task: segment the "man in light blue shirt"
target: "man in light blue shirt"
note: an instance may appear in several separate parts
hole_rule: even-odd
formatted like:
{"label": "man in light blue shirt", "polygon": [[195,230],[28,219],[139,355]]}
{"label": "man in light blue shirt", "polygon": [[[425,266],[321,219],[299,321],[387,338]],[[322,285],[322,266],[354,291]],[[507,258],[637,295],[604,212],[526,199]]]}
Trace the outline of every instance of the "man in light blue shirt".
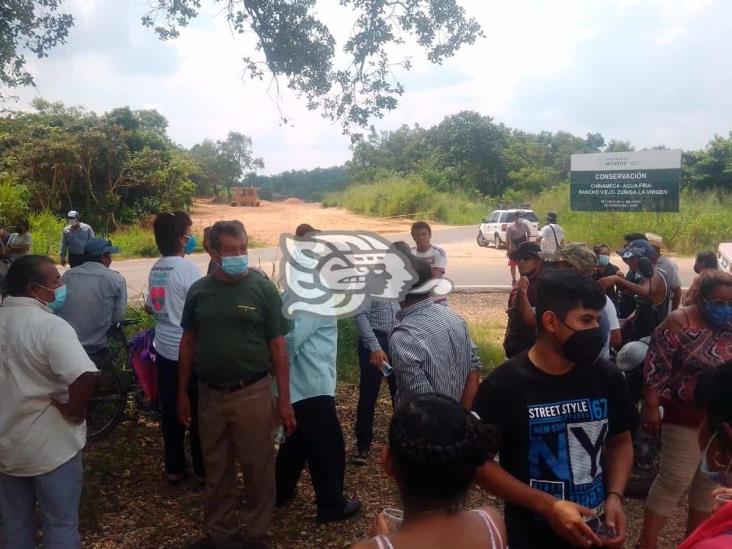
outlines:
{"label": "man in light blue shirt", "polygon": [[290,394],[298,428],[279,448],[276,465],[277,506],[283,506],[293,498],[303,467],[307,463],[316,497],[317,511],[317,520],[322,523],[348,519],[356,515],[362,506],[356,499],[348,500],[344,494],[345,454],[345,443],[335,404],[337,342],[338,336],[336,318],[321,318],[300,312],[291,323],[291,330],[286,336],[288,348],[290,376]]}
{"label": "man in light blue shirt", "polygon": [[124,318],[127,307],[127,299],[126,282],[123,276],[110,268],[113,254],[120,250],[105,238],[93,238],[84,247],[86,262],[65,272],[62,279],[67,289],[66,301],[59,315],[74,328],[83,347],[93,360],[102,360],[107,350],[108,334],[110,327]]}

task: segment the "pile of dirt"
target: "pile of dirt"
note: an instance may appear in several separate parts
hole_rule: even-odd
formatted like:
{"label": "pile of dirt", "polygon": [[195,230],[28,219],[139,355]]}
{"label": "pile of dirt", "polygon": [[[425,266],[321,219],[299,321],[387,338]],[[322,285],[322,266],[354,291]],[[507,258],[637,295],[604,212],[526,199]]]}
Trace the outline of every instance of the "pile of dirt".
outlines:
{"label": "pile of dirt", "polygon": [[302,200],[298,198],[294,197],[290,197],[282,201],[283,204],[303,204],[306,203]]}

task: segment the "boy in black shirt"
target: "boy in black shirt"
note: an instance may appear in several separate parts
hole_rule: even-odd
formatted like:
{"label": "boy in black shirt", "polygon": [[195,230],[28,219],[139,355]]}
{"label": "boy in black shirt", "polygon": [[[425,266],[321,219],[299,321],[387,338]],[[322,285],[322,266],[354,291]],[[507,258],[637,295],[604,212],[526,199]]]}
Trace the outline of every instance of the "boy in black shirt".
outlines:
{"label": "boy in black shirt", "polygon": [[[637,420],[637,415],[621,373],[615,366],[597,357],[603,344],[599,320],[606,296],[597,282],[573,272],[549,272],[540,281],[536,305],[537,341],[532,347],[502,364],[482,382],[473,407],[484,421],[497,426],[501,433],[500,465],[490,461],[479,471],[478,482],[482,487],[505,500],[509,546],[513,549],[552,549],[598,545],[621,548],[626,534],[626,521],[623,511],[623,493],[634,461],[630,431]],[[599,538],[585,522],[594,516],[599,516],[613,534]]]}

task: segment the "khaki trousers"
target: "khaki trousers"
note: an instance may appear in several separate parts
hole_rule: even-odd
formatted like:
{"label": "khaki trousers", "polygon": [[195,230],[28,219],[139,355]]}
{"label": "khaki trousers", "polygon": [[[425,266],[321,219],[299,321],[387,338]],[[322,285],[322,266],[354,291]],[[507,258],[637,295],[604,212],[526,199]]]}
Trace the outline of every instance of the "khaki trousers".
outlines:
{"label": "khaki trousers", "polygon": [[659,516],[670,516],[684,492],[688,489],[688,502],[691,510],[708,513],[713,511],[714,504],[711,493],[717,486],[699,471],[701,456],[698,440],[699,429],[664,423],[662,429],[662,447],[659,471],[646,500],[646,507]]}
{"label": "khaki trousers", "polygon": [[275,458],[273,434],[275,423],[274,401],[271,393],[269,376],[251,385],[230,393],[213,389],[202,383],[199,384],[199,427],[206,477],[204,504],[204,519],[207,532],[215,540],[228,538],[240,532],[240,525],[236,522],[237,488],[235,465],[237,458],[243,470],[246,503],[245,514],[248,535],[253,538],[264,537],[269,527],[275,500]]}

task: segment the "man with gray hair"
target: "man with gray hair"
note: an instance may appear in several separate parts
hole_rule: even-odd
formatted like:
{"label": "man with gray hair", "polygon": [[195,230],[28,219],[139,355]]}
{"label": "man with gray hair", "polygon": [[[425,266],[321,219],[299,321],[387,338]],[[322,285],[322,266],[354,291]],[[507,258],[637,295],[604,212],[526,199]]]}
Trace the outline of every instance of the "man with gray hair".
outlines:
{"label": "man with gray hair", "polygon": [[[235,462],[237,458],[243,468],[247,506],[245,512],[249,547],[268,547],[265,541],[275,501],[275,464],[274,433],[279,422],[289,437],[297,426],[291,402],[286,335],[290,328],[282,313],[282,302],[276,287],[266,278],[252,274],[248,266],[247,237],[244,226],[239,221],[219,221],[212,226],[208,234],[209,252],[215,266],[212,273],[194,283],[189,289],[183,311],[181,325],[184,330],[180,345],[178,389],[178,418],[187,427],[191,420],[188,386],[195,360],[199,384],[199,427],[206,477],[204,505],[204,517],[207,537],[192,547],[216,547],[239,541],[239,525],[236,517],[237,489]],[[279,398],[274,406],[269,377],[271,371],[276,377]]]}

